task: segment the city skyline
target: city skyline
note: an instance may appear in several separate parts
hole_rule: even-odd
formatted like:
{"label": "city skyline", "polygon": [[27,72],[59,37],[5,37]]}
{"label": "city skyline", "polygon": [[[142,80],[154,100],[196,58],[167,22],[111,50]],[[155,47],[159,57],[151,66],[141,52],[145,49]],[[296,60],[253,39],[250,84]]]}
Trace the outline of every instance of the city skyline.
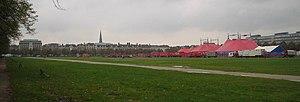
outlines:
{"label": "city skyline", "polygon": [[36,38],[41,40],[45,43],[57,42],[64,43],[98,42],[99,34],[99,29],[101,29],[103,37],[103,42],[114,43],[128,43],[126,42],[139,43],[165,44],[173,46],[180,45],[190,45],[199,44],[201,38],[219,38],[221,43],[227,39],[227,33],[248,33],[265,35],[269,35],[280,32],[294,32],[299,31],[300,23],[300,8],[296,6],[300,1],[296,0],[288,0],[284,1],[280,0],[268,0],[264,1],[256,0],[247,1],[231,0],[220,1],[214,0],[177,0],[173,1],[165,0],[145,1],[145,0],[133,2],[129,0],[101,1],[97,0],[83,1],[75,1],[67,0],[65,1],[60,1],[61,6],[67,10],[65,11],[56,9],[51,1],[32,1],[34,8],[38,11],[39,19],[35,26],[37,34],[32,36],[30,35],[26,35],[20,39]]}

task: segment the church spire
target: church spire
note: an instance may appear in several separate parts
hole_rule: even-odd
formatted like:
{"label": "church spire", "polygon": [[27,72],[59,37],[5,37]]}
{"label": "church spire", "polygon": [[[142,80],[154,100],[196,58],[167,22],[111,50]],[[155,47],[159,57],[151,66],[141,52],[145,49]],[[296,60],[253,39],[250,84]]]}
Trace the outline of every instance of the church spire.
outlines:
{"label": "church spire", "polygon": [[101,30],[100,31],[99,43],[104,43],[102,41],[102,37]]}
{"label": "church spire", "polygon": [[228,36],[230,36],[228,32],[227,36],[227,40],[230,40],[230,37]]}

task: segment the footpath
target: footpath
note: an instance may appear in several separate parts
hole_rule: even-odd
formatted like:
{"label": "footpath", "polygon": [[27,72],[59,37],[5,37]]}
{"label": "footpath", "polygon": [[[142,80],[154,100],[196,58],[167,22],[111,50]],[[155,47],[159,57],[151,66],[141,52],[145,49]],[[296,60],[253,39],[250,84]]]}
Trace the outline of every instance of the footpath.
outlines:
{"label": "footpath", "polygon": [[81,63],[92,64],[96,64],[109,65],[124,66],[140,68],[154,69],[157,70],[168,70],[184,72],[189,73],[200,73],[213,74],[230,75],[235,76],[252,77],[263,78],[276,79],[287,80],[291,81],[300,82],[300,76],[286,75],[271,74],[257,73],[238,72],[234,72],[222,71],[216,70],[198,69],[194,69],[180,68],[168,67],[150,66],[137,65],[131,64],[125,64],[115,63],[99,62],[95,62],[79,60],[74,60],[58,59],[46,58],[42,58],[30,57],[34,59],[52,60],[56,61],[73,62]]}
{"label": "footpath", "polygon": [[6,67],[5,60],[4,58],[0,58],[0,102],[9,102],[10,100],[10,90],[11,92],[10,88],[9,75],[9,73]]}

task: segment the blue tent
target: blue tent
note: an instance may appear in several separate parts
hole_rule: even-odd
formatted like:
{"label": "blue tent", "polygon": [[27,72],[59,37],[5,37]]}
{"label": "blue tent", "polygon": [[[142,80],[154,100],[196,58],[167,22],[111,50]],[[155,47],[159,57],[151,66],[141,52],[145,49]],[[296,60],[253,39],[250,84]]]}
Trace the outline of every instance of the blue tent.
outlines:
{"label": "blue tent", "polygon": [[284,57],[285,55],[285,51],[286,51],[282,46],[279,45],[275,46],[262,46],[264,47],[260,46],[255,49],[264,49],[266,51],[265,56],[268,57]]}

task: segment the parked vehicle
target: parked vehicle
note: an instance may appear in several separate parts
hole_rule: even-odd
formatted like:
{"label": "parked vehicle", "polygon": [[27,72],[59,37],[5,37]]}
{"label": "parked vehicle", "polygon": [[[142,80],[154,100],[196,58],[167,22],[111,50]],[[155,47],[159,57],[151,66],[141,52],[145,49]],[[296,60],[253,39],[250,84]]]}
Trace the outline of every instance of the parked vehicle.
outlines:
{"label": "parked vehicle", "polygon": [[217,57],[217,53],[215,52],[207,52],[205,53],[206,57],[210,58],[213,57]]}
{"label": "parked vehicle", "polygon": [[262,57],[263,56],[265,51],[262,49],[256,49],[254,50],[248,50],[238,51],[238,56],[241,57]]}
{"label": "parked vehicle", "polygon": [[297,51],[295,50],[287,50],[286,52],[286,56],[289,57],[293,57],[297,55]]}
{"label": "parked vehicle", "polygon": [[236,51],[232,51],[234,52],[228,52],[228,57],[238,57],[238,52]]}

